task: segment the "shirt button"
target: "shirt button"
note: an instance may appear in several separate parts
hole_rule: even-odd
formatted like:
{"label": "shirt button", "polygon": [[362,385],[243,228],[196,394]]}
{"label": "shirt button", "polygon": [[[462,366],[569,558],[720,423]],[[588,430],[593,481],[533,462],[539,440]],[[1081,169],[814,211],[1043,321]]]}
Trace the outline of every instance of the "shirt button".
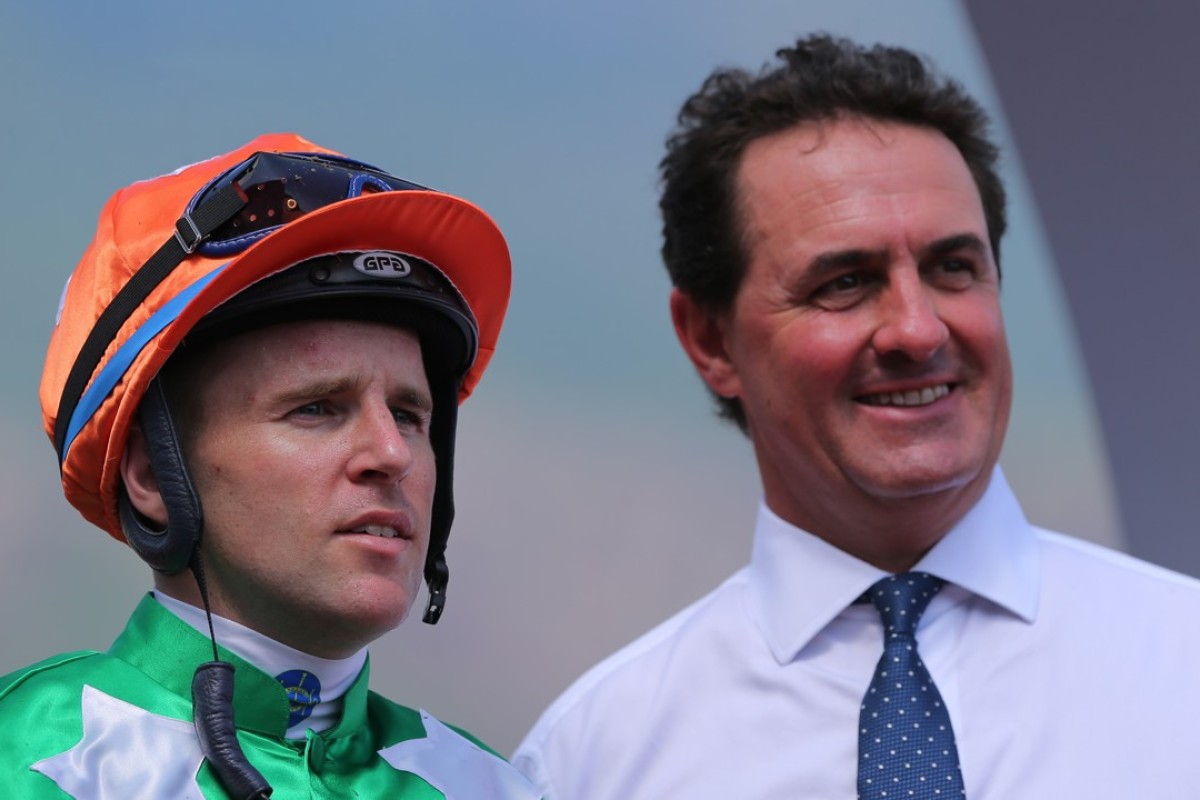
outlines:
{"label": "shirt button", "polygon": [[309,770],[316,774],[320,774],[323,769],[325,758],[326,748],[324,739],[310,729],[306,731],[306,737],[307,741],[305,755]]}

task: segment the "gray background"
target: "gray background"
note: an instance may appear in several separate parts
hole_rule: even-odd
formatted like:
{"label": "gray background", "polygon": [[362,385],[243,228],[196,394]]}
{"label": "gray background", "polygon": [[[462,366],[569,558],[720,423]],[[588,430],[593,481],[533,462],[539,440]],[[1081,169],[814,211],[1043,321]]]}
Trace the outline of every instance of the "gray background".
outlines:
{"label": "gray background", "polygon": [[[469,197],[493,214],[508,236],[515,262],[514,296],[496,359],[461,415],[457,489],[460,509],[449,551],[452,576],[447,614],[435,629],[413,619],[372,648],[376,688],[469,728],[503,751],[510,750],[547,702],[588,665],[700,595],[745,561],[759,489],[748,445],[734,430],[714,422],[706,396],[675,343],[665,308],[668,285],[657,256],[656,164],[677,107],[719,62],[757,67],[798,34],[820,30],[907,45],[929,54],[994,110],[1012,199],[1012,233],[1005,246],[1005,301],[1017,373],[1017,399],[1003,464],[1031,519],[1200,573],[1188,525],[1196,516],[1194,427],[1182,416],[1195,395],[1196,336],[1183,307],[1195,282],[1195,199],[1180,192],[1195,179],[1196,94],[1127,114],[1111,110],[1114,82],[1088,48],[1109,48],[1070,26],[1061,31],[1019,5],[969,11],[955,2],[621,1],[577,8],[544,0],[376,3],[212,3],[186,6],[156,2],[27,4],[0,0],[0,139],[6,159],[0,203],[2,381],[0,408],[0,674],[60,650],[106,647],[149,582],[147,570],[120,545],[83,523],[61,498],[52,451],[40,429],[35,389],[59,291],[87,242],[103,200],[124,184],[227,150],[266,130],[292,130],[408,178]],[[1127,71],[1162,57],[1157,37],[1183,34],[1175,21],[1140,12],[1112,22],[1123,30],[1120,107],[1151,99]],[[1186,93],[1195,68],[1167,82]],[[998,65],[995,89],[983,55]]]}
{"label": "gray background", "polygon": [[1144,4],[967,0],[1033,189],[1067,295],[1091,381],[1131,550],[1142,557],[1200,575],[1200,536],[1196,535],[1200,432],[1193,409],[1200,394],[1200,335],[1195,304],[1200,285],[1200,95],[1194,82],[1200,74],[1200,49],[1196,45],[1200,6],[1159,1]]}

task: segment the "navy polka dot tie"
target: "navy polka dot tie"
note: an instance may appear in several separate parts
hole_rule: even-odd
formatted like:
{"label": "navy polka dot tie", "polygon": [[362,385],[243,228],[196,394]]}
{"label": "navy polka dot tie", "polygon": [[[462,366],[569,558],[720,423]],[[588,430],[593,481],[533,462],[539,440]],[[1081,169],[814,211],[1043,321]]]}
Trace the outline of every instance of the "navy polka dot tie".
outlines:
{"label": "navy polka dot tie", "polygon": [[874,584],[866,595],[879,611],[884,625],[884,650],[861,707],[859,733],[858,794],[859,800],[894,800],[962,798],[965,793],[951,722],[938,690],[917,651],[915,631],[929,602],[945,582],[927,573],[914,572],[888,577]]}

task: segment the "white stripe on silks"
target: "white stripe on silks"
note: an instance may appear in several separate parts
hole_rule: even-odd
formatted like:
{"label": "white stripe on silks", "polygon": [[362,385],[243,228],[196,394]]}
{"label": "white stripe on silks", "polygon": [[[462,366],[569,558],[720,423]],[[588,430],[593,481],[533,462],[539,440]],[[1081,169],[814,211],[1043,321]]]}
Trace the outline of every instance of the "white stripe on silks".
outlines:
{"label": "white stripe on silks", "polygon": [[203,760],[193,723],[155,714],[89,686],[83,686],[82,698],[83,737],[77,744],[62,753],[36,762],[31,769],[47,776],[75,800],[160,800],[165,797],[186,800],[204,800],[195,778]]}
{"label": "white stripe on silks", "polygon": [[539,794],[523,775],[507,762],[482,748],[442,723],[423,709],[420,713],[427,737],[400,742],[380,751],[379,755],[397,770],[410,772],[420,777],[442,793],[447,800],[538,800]]}

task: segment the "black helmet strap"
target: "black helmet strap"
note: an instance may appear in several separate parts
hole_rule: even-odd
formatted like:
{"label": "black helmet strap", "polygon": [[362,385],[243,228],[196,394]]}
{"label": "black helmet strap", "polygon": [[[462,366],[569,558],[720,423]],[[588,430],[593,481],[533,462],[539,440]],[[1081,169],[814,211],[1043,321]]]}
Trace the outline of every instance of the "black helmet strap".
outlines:
{"label": "black helmet strap", "polygon": [[139,419],[148,455],[168,516],[167,526],[161,530],[134,509],[124,486],[119,490],[118,509],[123,531],[132,549],[156,571],[168,575],[177,574],[188,567],[199,542],[203,526],[203,514],[201,503],[189,474],[177,431],[166,399],[162,376],[152,379],[139,407]]}
{"label": "black helmet strap", "polygon": [[247,198],[244,190],[235,182],[222,188],[193,211],[185,214],[176,222],[175,231],[121,289],[98,319],[80,351],[64,384],[56,414],[54,442],[61,467],[67,456],[67,434],[80,399],[100,360],[126,321],[158,285],[215,230],[231,218],[246,204]]}

